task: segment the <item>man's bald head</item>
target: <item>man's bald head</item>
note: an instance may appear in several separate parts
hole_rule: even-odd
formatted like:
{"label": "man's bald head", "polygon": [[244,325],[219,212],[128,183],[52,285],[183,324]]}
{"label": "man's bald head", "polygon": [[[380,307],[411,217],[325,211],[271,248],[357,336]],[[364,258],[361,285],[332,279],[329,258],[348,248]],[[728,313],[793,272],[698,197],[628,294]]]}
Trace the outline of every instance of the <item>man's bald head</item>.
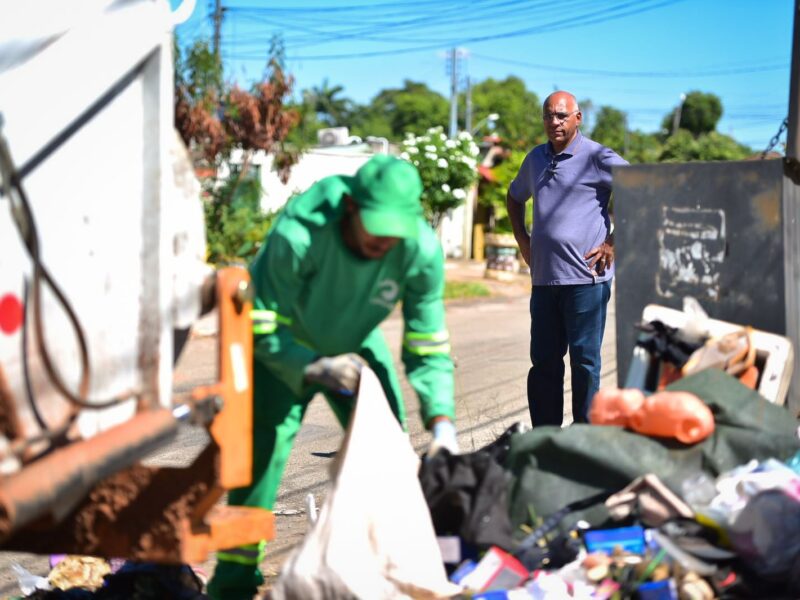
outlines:
{"label": "man's bald head", "polygon": [[582,121],[582,116],[575,95],[565,91],[556,91],[548,96],[543,103],[543,119],[545,131],[554,151],[559,154],[574,140],[577,134],[578,128]]}
{"label": "man's bald head", "polygon": [[543,103],[543,111],[547,112],[547,105],[552,102],[556,103],[562,99],[567,105],[569,111],[579,111],[578,101],[574,95],[566,91],[555,91],[546,98]]}

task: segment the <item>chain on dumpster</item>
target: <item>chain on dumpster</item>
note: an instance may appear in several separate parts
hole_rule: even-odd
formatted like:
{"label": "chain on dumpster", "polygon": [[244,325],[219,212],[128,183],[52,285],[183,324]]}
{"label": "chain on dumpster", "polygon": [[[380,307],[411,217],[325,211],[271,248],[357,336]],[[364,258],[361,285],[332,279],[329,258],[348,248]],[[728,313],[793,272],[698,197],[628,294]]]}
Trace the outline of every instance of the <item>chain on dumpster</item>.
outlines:
{"label": "chain on dumpster", "polygon": [[788,115],[783,121],[778,130],[776,134],[771,138],[769,143],[767,147],[763,152],[760,158],[765,159],[770,151],[776,146],[779,141],[781,134],[787,129],[788,125]]}

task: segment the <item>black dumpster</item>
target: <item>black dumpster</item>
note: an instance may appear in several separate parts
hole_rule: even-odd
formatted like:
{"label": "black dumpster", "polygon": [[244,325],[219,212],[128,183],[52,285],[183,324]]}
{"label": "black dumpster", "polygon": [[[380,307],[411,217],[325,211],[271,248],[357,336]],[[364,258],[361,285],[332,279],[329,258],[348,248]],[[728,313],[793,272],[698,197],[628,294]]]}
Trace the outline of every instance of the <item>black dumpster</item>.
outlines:
{"label": "black dumpster", "polygon": [[800,407],[798,376],[798,343],[800,337],[800,233],[798,226],[800,207],[800,188],[784,175],[783,160],[769,160],[641,165],[616,168],[614,172],[614,198],[616,253],[616,311],[618,384],[624,383],[637,335],[634,325],[640,320],[644,306],[651,303],[681,309],[684,295],[696,297],[711,318],[737,323],[788,336],[795,346],[795,367],[787,405],[794,414]]}

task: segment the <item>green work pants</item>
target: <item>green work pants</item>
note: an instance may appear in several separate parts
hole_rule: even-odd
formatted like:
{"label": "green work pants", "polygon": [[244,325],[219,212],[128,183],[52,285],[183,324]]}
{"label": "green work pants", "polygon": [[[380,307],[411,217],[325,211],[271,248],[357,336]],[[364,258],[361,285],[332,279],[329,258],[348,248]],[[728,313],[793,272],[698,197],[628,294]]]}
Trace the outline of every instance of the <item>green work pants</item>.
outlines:
{"label": "green work pants", "polygon": [[[282,475],[296,435],[299,430],[308,405],[314,395],[312,391],[300,397],[292,393],[287,386],[256,361],[254,368],[253,394],[254,412],[253,476],[251,486],[230,490],[228,497],[229,505],[273,508]],[[228,600],[251,599],[263,581],[258,559],[242,558],[234,555],[233,551],[220,553],[214,575],[208,586],[208,593],[213,600]],[[405,428],[405,410],[401,397],[399,381],[393,366],[392,356],[379,329],[374,329],[358,351],[378,377],[391,408],[401,425]],[[325,393],[325,397],[343,428],[348,425],[354,399]]]}

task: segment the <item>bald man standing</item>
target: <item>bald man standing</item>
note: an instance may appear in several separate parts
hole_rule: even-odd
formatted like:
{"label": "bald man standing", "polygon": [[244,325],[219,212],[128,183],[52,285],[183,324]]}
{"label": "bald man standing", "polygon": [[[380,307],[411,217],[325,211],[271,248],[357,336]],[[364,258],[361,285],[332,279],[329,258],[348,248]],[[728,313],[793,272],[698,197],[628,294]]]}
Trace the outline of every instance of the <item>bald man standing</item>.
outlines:
{"label": "bald man standing", "polygon": [[[533,149],[526,157],[507,193],[507,206],[515,237],[523,258],[532,269],[530,369],[526,386],[532,425],[563,425],[563,383],[565,371],[564,356],[570,352],[573,420],[586,423],[592,398],[599,387],[602,341],[614,269],[614,240],[608,205],[612,190],[612,167],[629,164],[613,151],[583,136],[579,130],[582,116],[575,96],[560,90],[547,97],[543,105],[543,119],[548,142]],[[534,202],[532,233],[525,228],[525,204],[532,197]]]}

